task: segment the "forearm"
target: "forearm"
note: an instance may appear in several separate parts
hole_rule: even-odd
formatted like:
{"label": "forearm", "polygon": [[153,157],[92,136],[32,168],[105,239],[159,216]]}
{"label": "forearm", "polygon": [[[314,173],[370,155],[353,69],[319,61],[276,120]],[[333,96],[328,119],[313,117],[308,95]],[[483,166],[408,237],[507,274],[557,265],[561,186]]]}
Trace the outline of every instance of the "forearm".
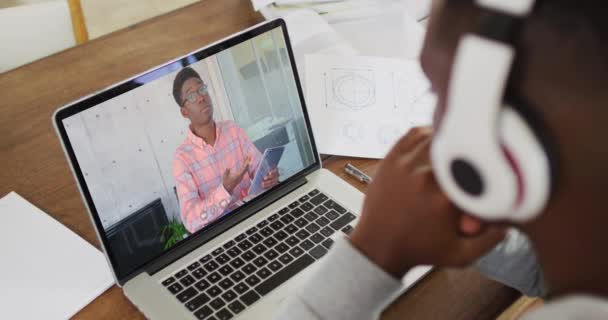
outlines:
{"label": "forearm", "polygon": [[181,216],[187,231],[193,233],[219,218],[230,203],[231,197],[229,193],[220,185],[203,198],[197,196],[186,200],[181,203]]}

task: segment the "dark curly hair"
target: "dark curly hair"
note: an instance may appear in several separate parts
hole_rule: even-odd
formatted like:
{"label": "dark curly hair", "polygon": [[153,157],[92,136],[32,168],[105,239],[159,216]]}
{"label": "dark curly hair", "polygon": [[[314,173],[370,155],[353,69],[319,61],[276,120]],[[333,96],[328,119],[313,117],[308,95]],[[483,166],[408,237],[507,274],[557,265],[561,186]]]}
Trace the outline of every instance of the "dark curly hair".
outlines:
{"label": "dark curly hair", "polygon": [[173,85],[173,96],[176,102],[181,109],[183,101],[181,94],[181,90],[183,85],[188,79],[193,78],[198,79],[202,81],[202,79],[198,73],[193,69],[189,67],[185,67],[178,72],[174,80]]}

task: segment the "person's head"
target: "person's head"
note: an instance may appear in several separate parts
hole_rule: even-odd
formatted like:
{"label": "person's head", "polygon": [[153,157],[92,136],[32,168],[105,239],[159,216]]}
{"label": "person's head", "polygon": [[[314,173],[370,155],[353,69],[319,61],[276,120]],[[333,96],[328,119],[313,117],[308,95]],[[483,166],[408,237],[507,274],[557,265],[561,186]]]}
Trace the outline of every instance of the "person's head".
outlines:
{"label": "person's head", "polygon": [[208,88],[198,73],[189,66],[180,70],[175,77],[173,84],[173,96],[180,109],[182,115],[190,120],[193,125],[202,125],[209,124],[213,119],[213,105],[208,92]]}
{"label": "person's head", "polygon": [[[608,186],[608,144],[604,140],[608,135],[608,127],[605,123],[608,118],[608,91],[606,87],[608,80],[608,33],[607,5],[601,0],[570,1],[566,0],[540,1],[532,14],[524,23],[516,42],[518,52],[509,86],[539,117],[553,146],[556,168],[553,189],[546,207],[536,219],[515,225],[528,235],[537,251],[542,266],[553,293],[562,294],[578,291],[608,295],[608,256],[604,245],[608,243],[608,232],[604,231],[608,223],[605,205]],[[470,0],[435,1],[421,58],[423,68],[439,98],[435,119],[436,125],[445,110],[452,65],[458,42],[463,34],[476,31],[484,12]]]}

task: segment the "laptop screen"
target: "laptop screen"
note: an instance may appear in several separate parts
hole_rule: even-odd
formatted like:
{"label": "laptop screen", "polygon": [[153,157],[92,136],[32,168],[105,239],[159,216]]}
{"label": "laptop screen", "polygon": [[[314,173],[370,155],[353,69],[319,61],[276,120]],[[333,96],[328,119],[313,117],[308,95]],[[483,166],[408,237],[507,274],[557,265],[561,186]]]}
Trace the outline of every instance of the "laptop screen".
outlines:
{"label": "laptop screen", "polygon": [[237,214],[243,206],[276,189],[318,163],[300,88],[282,20],[276,20],[162,66],[59,111],[56,121],[80,184],[118,278],[124,277],[195,235],[206,232],[225,217]]}

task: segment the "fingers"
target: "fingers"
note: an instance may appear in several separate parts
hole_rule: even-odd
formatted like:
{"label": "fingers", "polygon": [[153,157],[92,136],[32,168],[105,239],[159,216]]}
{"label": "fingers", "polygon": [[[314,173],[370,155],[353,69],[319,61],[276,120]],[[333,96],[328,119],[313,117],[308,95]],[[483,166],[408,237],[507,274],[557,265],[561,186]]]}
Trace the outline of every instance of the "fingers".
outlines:
{"label": "fingers", "polygon": [[474,237],[470,237],[460,241],[459,244],[458,250],[455,250],[460,254],[456,258],[455,264],[460,265],[465,265],[480,257],[493,248],[505,238],[507,232],[506,228],[496,227],[488,228],[485,231]]}
{"label": "fingers", "polygon": [[474,236],[478,234],[483,231],[483,223],[479,220],[471,216],[464,214],[463,214],[460,219],[460,224],[459,228],[461,233],[466,236]]}
{"label": "fingers", "polygon": [[231,169],[229,168],[228,168],[224,171],[223,178],[225,180],[229,178]]}
{"label": "fingers", "polygon": [[415,127],[413,128],[401,138],[399,140],[393,148],[389,154],[401,154],[409,151],[421,141],[426,139],[431,136],[433,131],[429,125],[425,127]]}

